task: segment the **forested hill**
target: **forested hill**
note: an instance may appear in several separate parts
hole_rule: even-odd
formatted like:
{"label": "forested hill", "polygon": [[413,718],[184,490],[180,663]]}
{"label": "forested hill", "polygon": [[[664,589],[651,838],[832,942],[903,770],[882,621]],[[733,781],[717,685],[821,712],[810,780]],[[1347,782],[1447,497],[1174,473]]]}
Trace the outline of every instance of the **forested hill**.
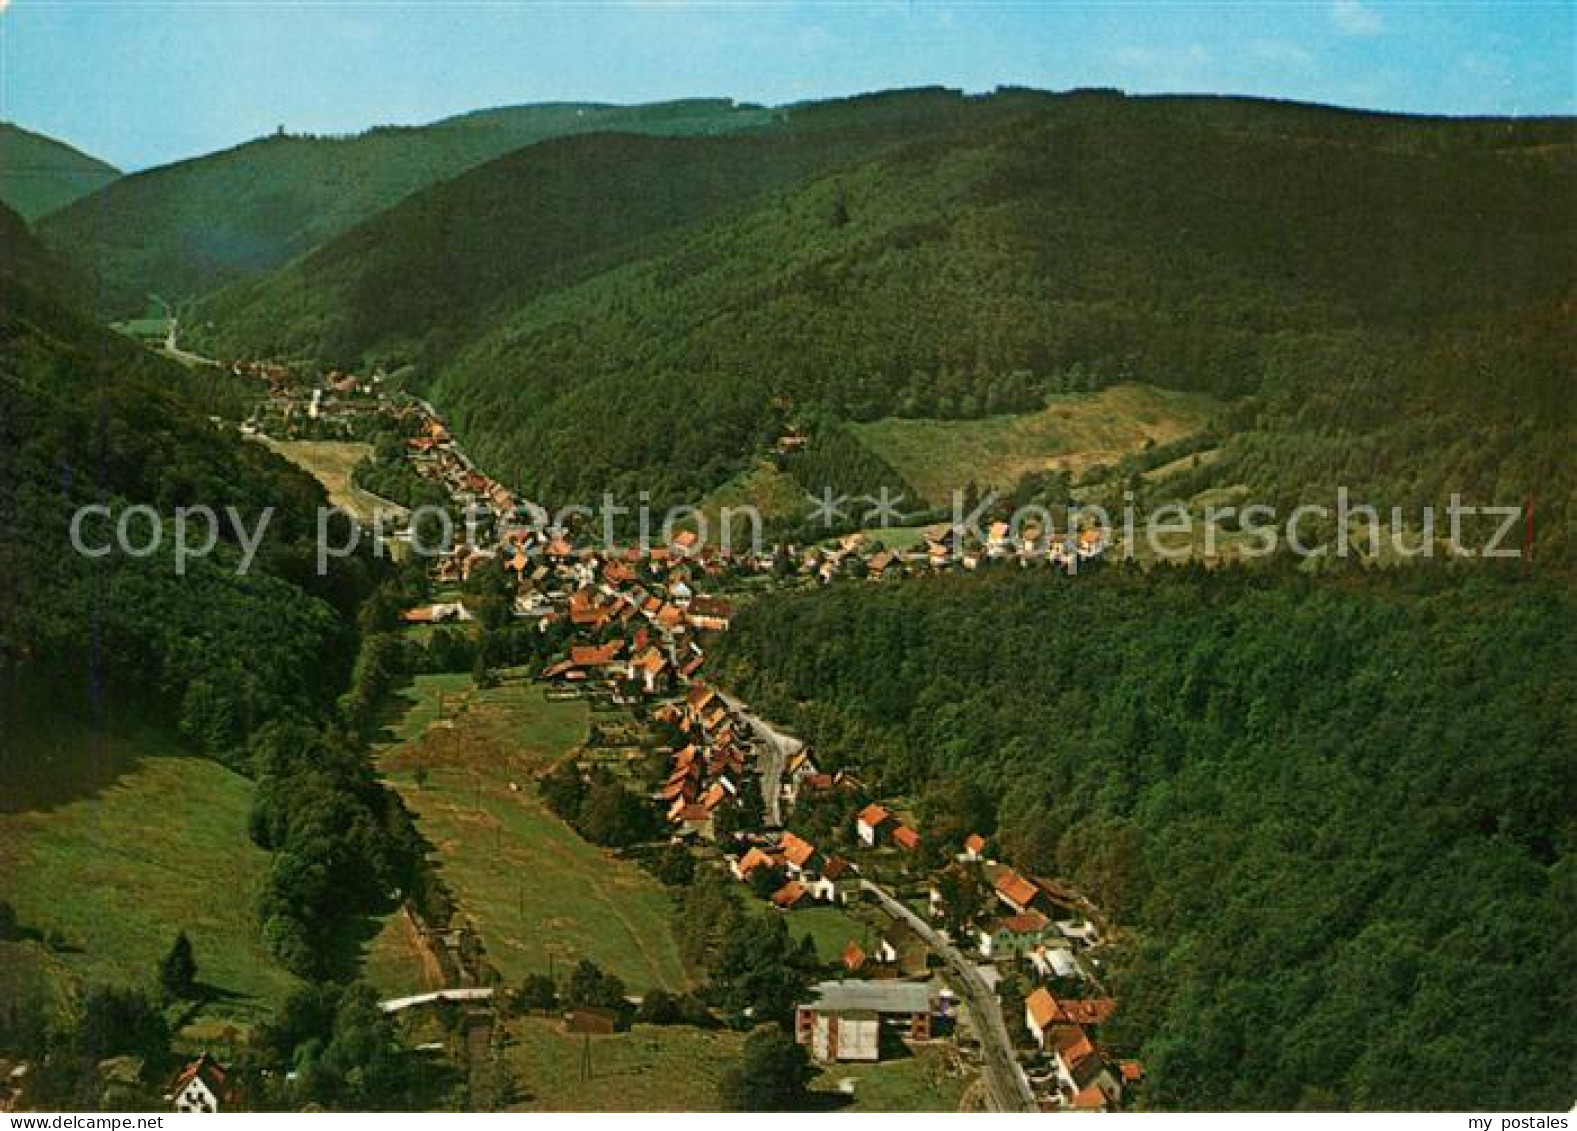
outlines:
{"label": "forested hill", "polygon": [[585,103],[529,105],[476,112],[421,127],[384,127],[351,137],[298,136],[282,133],[224,151],[138,173],[48,218],[39,230],[60,255],[76,259],[83,270],[95,272],[105,318],[140,312],[151,292],[171,302],[192,298],[233,279],[251,276],[275,267],[426,186],[455,175],[520,146],[561,135],[613,129],[660,134],[708,133],[742,128],[762,120],[766,111],[722,100],[695,100],[630,107]]}
{"label": "forested hill", "polygon": [[784,109],[759,128],[727,137],[658,138],[623,132],[561,139],[515,151],[465,175],[415,195],[288,267],[254,283],[235,286],[203,303],[202,314],[215,328],[197,330],[212,349],[236,353],[352,358],[374,352],[442,361],[501,314],[616,264],[672,246],[676,233],[721,215],[747,211],[772,190],[782,190],[908,141],[941,135],[964,135],[1045,98],[1022,93],[970,100],[949,92],[923,90]]}
{"label": "forested hill", "polygon": [[790,415],[971,417],[1038,408],[1046,393],[1136,380],[1242,399],[1221,474],[1276,497],[1350,477],[1380,503],[1436,502],[1451,490],[1525,494],[1545,483],[1550,531],[1566,530],[1569,471],[1557,456],[1571,432],[1567,390],[1573,357],[1570,264],[1577,253],[1576,150],[1570,121],[1490,122],[1380,117],[1266,102],[1015,93],[952,101],[950,114],[892,116],[905,95],[839,104],[837,127],[864,140],[804,159],[812,128],[704,140],[579,139],[526,149],[416,197],[265,281],[214,301],[214,349],[418,362],[431,394],[489,465],[532,493],[592,498],[605,488],[692,500],[740,469]]}
{"label": "forested hill", "polygon": [[[250,723],[277,715],[309,719],[329,710],[356,648],[353,613],[365,585],[363,564],[348,559],[320,578],[314,572],[315,508],[325,501],[317,483],[272,453],[213,426],[207,413],[223,409],[225,397],[201,378],[95,325],[73,305],[66,272],[37,244],[18,215],[0,208],[0,572],[9,594],[0,613],[0,728],[19,733],[49,711],[96,719],[107,711],[146,715],[162,727],[176,722],[193,748],[241,765]],[[228,529],[214,558],[192,562],[185,577],[175,573],[168,522],[177,506],[236,507],[253,530],[264,507],[276,508],[251,573],[238,577],[236,538]],[[162,548],[151,557],[88,559],[72,551],[69,529],[74,509],[93,502],[120,510],[135,503],[155,507],[165,522]],[[109,536],[108,527],[88,525],[95,540]],[[138,543],[151,535],[146,524],[136,524]]]}
{"label": "forested hill", "polygon": [[64,143],[8,123],[0,122],[0,203],[13,210],[25,220],[33,221],[109,184],[120,175],[115,168]]}
{"label": "forested hill", "polygon": [[997,799],[1000,845],[1019,867],[1077,880],[1131,936],[1113,972],[1120,1007],[1109,1039],[1140,1054],[1148,1072],[1144,1104],[1162,1109],[1565,1109],[1573,1101],[1577,967],[1577,618],[1570,592],[1527,576],[1428,570],[1319,583],[1300,577],[1164,569],[1146,576],[1111,570],[1068,580],[1013,573],[875,587],[858,583],[753,602],[718,643],[716,677],[816,747],[823,764],[857,766],[878,791],[916,791],[943,778],[974,781]]}

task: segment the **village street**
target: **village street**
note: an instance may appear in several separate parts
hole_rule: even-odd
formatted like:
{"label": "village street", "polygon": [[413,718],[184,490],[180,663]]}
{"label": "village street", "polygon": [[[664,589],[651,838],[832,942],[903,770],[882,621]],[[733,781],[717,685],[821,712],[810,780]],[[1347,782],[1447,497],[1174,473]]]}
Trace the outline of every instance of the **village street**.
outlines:
{"label": "village street", "polygon": [[787,760],[805,747],[802,741],[779,731],[760,717],[749,712],[746,704],[721,689],[717,689],[719,695],[732,711],[748,722],[764,745],[758,760],[766,826],[770,828],[781,828],[781,779]]}
{"label": "village street", "polygon": [[1000,1112],[1038,1112],[1040,1108],[1025,1076],[1017,1063],[997,996],[985,983],[970,960],[944,939],[931,925],[883,888],[869,880],[862,880],[861,888],[876,899],[890,915],[908,924],[947,965],[955,980],[955,987],[968,1007],[980,1044],[982,1056],[982,1075],[991,1107]]}
{"label": "village street", "polygon": [[159,352],[182,364],[189,366],[221,366],[220,362],[183,349],[178,344],[178,321],[172,317],[169,322],[167,333]]}

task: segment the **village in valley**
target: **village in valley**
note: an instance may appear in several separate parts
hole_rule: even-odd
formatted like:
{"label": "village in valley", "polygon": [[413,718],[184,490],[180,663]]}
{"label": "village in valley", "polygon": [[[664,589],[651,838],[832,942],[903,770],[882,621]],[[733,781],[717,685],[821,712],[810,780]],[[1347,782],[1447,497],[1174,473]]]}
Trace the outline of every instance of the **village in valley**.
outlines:
{"label": "village in valley", "polygon": [[[1072,572],[1097,562],[1106,545],[1094,530],[1059,539],[1011,539],[1005,523],[994,523],[982,544],[964,543],[947,527],[925,528],[907,549],[887,548],[878,531],[848,533],[811,546],[780,545],[737,553],[704,544],[693,529],[677,529],[666,543],[618,551],[592,544],[591,531],[550,529],[521,518],[533,508],[474,464],[429,404],[390,390],[381,376],[309,375],[279,364],[239,362],[233,374],[266,383],[267,398],[242,431],[272,441],[345,441],[394,432],[406,472],[440,488],[455,510],[468,516],[453,545],[426,563],[430,599],[398,610],[407,632],[474,621],[464,587],[485,571],[502,577],[512,617],[555,643],[532,674],[550,699],[584,699],[629,717],[636,742],[611,754],[587,746],[577,756],[571,775],[614,771],[651,799],[664,838],[703,867],[728,876],[741,897],[795,923],[812,908],[838,917],[819,929],[835,951],[794,1005],[793,1034],[814,1062],[835,1075],[840,1065],[878,1064],[918,1048],[944,1047],[954,1071],[975,1080],[972,1104],[994,1110],[1111,1111],[1130,1106],[1143,1088],[1143,1067],[1102,1038],[1118,1003],[1104,986],[1103,969],[1117,929],[1079,892],[1053,879],[1025,874],[999,855],[987,829],[967,829],[940,843],[917,821],[909,798],[872,796],[857,766],[822,765],[815,750],[779,731],[706,677],[708,640],[728,630],[736,607],[764,584],[816,585],[855,575],[873,582],[1009,560]],[[466,927],[430,932],[446,941],[449,986],[409,1000],[484,1003],[495,974],[480,957],[487,939],[457,942]],[[580,1007],[563,1016],[568,1033],[610,1033],[621,1025],[617,1010]],[[398,520],[385,548],[398,559],[412,553],[407,509],[388,503]],[[218,1064],[193,1062],[183,1087],[224,1071]],[[795,431],[779,440],[778,451],[791,457],[807,440]]]}

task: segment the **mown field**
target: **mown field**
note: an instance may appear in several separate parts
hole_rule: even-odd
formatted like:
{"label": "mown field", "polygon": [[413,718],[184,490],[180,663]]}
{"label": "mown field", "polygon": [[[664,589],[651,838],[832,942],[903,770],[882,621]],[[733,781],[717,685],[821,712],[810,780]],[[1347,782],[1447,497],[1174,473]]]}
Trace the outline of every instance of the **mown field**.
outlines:
{"label": "mown field", "polygon": [[0,896],[14,905],[24,930],[56,940],[53,947],[38,938],[0,945],[0,1002],[16,1002],[40,991],[57,1004],[96,982],[151,987],[159,962],[180,929],[191,937],[207,1001],[181,1021],[201,1032],[217,1033],[229,1024],[243,1028],[268,1012],[289,992],[294,980],[273,962],[261,941],[252,898],[267,868],[268,857],[248,839],[247,822],[252,786],[245,778],[209,760],[168,754],[171,744],[149,733],[98,735],[56,727],[57,761],[49,762],[46,750],[35,753],[67,775],[91,763],[114,768],[76,797],[56,796],[27,810],[0,812]]}
{"label": "mown field", "polygon": [[[511,1111],[637,1111],[704,1112],[719,1110],[717,1090],[720,1078],[739,1058],[747,1035],[736,1031],[638,1025],[629,1032],[590,1038],[565,1033],[557,1020],[534,1017],[509,1021],[503,1059],[506,1077],[514,1097]],[[956,1111],[973,1076],[934,1047],[877,1064],[823,1066],[812,1079],[812,1109],[822,1111],[877,1112]]]}
{"label": "mown field", "polygon": [[[656,986],[679,990],[688,984],[671,930],[672,909],[667,893],[646,871],[586,842],[538,802],[535,778],[585,740],[590,712],[580,701],[549,701],[538,684],[510,682],[489,690],[467,689],[459,677],[420,677],[405,695],[405,717],[390,731],[394,740],[379,756],[379,767],[417,815],[419,828],[434,846],[442,875],[454,891],[461,914],[477,924],[492,962],[511,983],[532,972],[565,971],[581,958],[591,958],[637,991]],[[400,945],[397,938],[384,937],[372,950],[385,963]],[[438,692],[444,692],[444,719],[438,719]]]}
{"label": "mown field", "polygon": [[829,965],[839,962],[844,948],[850,940],[855,941],[868,952],[873,948],[880,933],[875,920],[867,921],[842,908],[825,904],[799,907],[786,915],[788,931],[795,939],[808,934],[814,940],[820,961]]}
{"label": "mown field", "polygon": [[[590,1038],[565,1033],[558,1022],[543,1017],[510,1021],[504,1060],[515,1095],[513,1110],[564,1111],[716,1111],[718,1080],[727,1068],[738,1061],[745,1037],[743,1033],[675,1026],[636,1026],[629,1032]],[[582,1068],[589,1049],[589,1072]]]}
{"label": "mown field", "polygon": [[348,441],[283,441],[264,437],[261,442],[317,479],[327,491],[330,504],[343,508],[363,523],[370,523],[378,509],[397,509],[352,484],[351,475],[355,467],[372,454],[371,444]]}
{"label": "mown field", "polygon": [[1040,411],[967,420],[908,419],[893,417],[851,426],[860,439],[904,476],[928,501],[939,505],[949,503],[952,491],[964,489],[968,483],[1006,490],[1031,470],[1064,469],[1076,475],[1097,464],[1109,464],[1153,442],[1160,446],[1200,431],[1220,404],[1207,395],[1166,390],[1139,384],[1123,384],[1096,393],[1054,395]]}

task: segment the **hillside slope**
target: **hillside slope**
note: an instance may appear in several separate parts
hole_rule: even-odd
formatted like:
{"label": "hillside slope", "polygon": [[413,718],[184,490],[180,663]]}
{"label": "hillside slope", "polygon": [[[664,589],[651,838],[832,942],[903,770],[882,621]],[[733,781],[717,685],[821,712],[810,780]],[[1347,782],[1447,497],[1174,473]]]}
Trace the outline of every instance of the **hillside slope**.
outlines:
{"label": "hillside slope", "polygon": [[39,230],[60,255],[78,259],[83,269],[98,272],[105,317],[139,312],[150,292],[172,301],[188,299],[230,281],[274,268],[423,187],[455,175],[515,148],[555,136],[615,129],[664,134],[706,133],[736,129],[759,120],[765,112],[724,101],[699,100],[634,107],[576,104],[527,105],[469,114],[421,127],[388,127],[345,138],[278,135],[249,142],[236,148],[128,176],[101,193],[49,217]]}
{"label": "hillside slope", "polygon": [[683,229],[758,205],[765,195],[916,138],[967,133],[1024,108],[1035,96],[1014,94],[972,100],[947,91],[917,90],[783,109],[758,128],[728,137],[647,137],[624,132],[561,139],[521,149],[409,198],[300,260],[258,281],[228,288],[202,304],[201,339],[214,351],[353,358],[373,353],[440,361],[473,338],[491,319],[618,263],[668,248]]}
{"label": "hillside slope", "polygon": [[[725,217],[658,251],[524,303],[435,370],[431,394],[497,469],[548,497],[593,498],[605,488],[669,499],[704,492],[788,420],[814,406],[857,421],[895,415],[949,419],[1038,410],[1046,393],[1085,391],[1128,380],[1257,401],[1226,426],[1235,443],[1218,469],[1276,497],[1348,483],[1382,501],[1441,504],[1449,490],[1549,499],[1552,537],[1569,525],[1572,473],[1557,457],[1570,434],[1569,377],[1574,349],[1568,265],[1577,253],[1577,211],[1566,189],[1577,170],[1572,154],[1461,145],[1417,152],[1263,131],[1254,135],[1175,120],[1166,107],[1137,105],[1089,122],[1032,118],[971,136],[917,144],[789,190],[745,215]],[[1502,395],[1488,402],[1479,394],[1488,371]],[[1272,435],[1249,453],[1249,432]]]}
{"label": "hillside slope", "polygon": [[[0,532],[0,570],[12,596],[0,610],[0,717],[13,727],[42,704],[95,717],[113,705],[177,724],[194,749],[233,762],[241,762],[251,720],[268,711],[308,717],[329,707],[325,690],[349,664],[356,636],[344,618],[354,607],[363,579],[361,563],[348,562],[321,576],[313,571],[312,537],[322,489],[281,459],[211,424],[201,378],[88,321],[53,283],[64,276],[15,213],[0,209]],[[168,528],[156,554],[91,558],[73,552],[69,528],[75,509],[89,503],[111,507],[152,506],[167,525],[176,506],[235,507],[253,529],[263,506],[274,508],[267,535],[248,575],[238,575],[236,537],[228,529],[213,557],[191,562],[184,577],[176,573]],[[321,656],[322,670],[310,671],[298,662],[301,655]],[[88,524],[87,537],[105,537],[105,529]]]}
{"label": "hillside slope", "polygon": [[9,123],[0,122],[0,202],[30,222],[59,209],[106,186],[121,175],[115,168],[66,144]]}

